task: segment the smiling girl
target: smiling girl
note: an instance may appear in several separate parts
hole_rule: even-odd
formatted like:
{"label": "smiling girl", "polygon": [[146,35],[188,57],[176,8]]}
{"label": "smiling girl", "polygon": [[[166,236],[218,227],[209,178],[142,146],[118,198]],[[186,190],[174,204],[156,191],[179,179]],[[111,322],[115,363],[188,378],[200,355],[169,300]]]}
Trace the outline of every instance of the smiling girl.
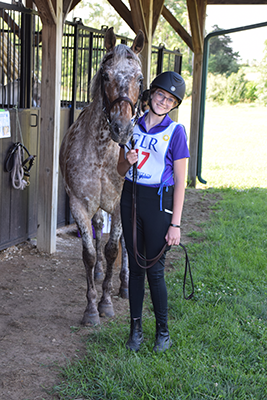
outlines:
{"label": "smiling girl", "polygon": [[[167,323],[168,318],[167,297],[167,292],[164,275],[166,251],[170,249],[170,245],[180,245],[180,225],[184,200],[186,161],[189,155],[185,130],[183,126],[172,121],[168,113],[179,106],[183,99],[185,91],[185,82],[180,75],[169,70],[157,76],[150,85],[149,109],[138,121],[133,133],[134,149],[127,150],[133,146],[129,143],[121,148],[117,169],[121,176],[126,176],[121,199],[121,213],[123,229],[129,260],[129,295],[131,322],[131,330],[126,346],[129,350],[138,351],[143,340],[142,319],[145,273],[147,275],[156,321],[156,340],[153,350],[159,353],[168,349],[172,346]],[[165,243],[169,244],[166,250],[158,261],[152,266],[146,269],[142,268],[143,261],[139,258],[137,263],[133,246],[132,207],[133,164],[137,163],[136,211],[137,227],[137,246],[139,254],[148,259],[152,259],[159,254]]]}

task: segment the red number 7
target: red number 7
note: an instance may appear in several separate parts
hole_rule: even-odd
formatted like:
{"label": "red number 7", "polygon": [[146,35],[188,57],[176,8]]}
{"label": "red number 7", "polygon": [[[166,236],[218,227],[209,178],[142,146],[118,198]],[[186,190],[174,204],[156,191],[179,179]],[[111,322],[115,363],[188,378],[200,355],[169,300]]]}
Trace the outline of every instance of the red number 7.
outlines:
{"label": "red number 7", "polygon": [[[138,168],[139,169],[141,169],[145,163],[148,159],[150,155],[150,153],[148,152],[142,151],[142,153],[141,153],[144,157],[142,161],[139,163]],[[138,153],[138,150],[137,151]]]}

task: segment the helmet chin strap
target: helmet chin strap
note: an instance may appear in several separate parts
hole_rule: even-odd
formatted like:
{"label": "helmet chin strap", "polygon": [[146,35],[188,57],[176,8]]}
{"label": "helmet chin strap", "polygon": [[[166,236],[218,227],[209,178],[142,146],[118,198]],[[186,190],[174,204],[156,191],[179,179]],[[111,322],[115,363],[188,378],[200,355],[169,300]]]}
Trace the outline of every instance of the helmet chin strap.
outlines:
{"label": "helmet chin strap", "polygon": [[167,114],[168,113],[160,114],[156,113],[153,108],[152,106],[150,107],[152,111],[155,115],[162,117],[160,116],[166,116]]}
{"label": "helmet chin strap", "polygon": [[150,96],[148,104],[152,112],[156,115],[162,117],[160,116],[164,116],[168,114],[168,113],[159,114],[155,112],[152,106],[151,98]]}

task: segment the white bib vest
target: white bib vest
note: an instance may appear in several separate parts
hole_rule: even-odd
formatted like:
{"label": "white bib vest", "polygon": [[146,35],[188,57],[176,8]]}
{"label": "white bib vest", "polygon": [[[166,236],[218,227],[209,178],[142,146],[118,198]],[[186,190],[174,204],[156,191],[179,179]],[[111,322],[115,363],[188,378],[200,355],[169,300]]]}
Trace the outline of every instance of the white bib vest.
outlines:
{"label": "white bib vest", "polygon": [[[178,123],[172,122],[165,130],[155,134],[146,133],[141,131],[138,125],[135,126],[133,134],[134,144],[135,142],[135,148],[138,152],[137,179],[137,184],[150,185],[161,184],[162,176],[165,169],[165,156],[169,146],[171,138],[177,124]],[[132,166],[126,174],[126,178],[132,181],[133,179],[133,169]],[[130,141],[126,144],[130,149],[131,147]],[[126,154],[128,150],[126,146],[124,148]]]}

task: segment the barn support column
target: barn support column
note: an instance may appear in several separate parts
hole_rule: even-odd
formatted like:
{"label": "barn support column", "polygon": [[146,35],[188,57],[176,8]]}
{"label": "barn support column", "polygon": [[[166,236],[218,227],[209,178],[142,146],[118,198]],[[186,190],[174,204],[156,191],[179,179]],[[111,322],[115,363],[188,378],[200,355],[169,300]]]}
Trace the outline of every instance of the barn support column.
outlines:
{"label": "barn support column", "polygon": [[[52,255],[56,250],[57,205],[58,201],[59,138],[60,128],[60,98],[61,76],[61,57],[62,41],[63,19],[63,7],[62,0],[56,0],[54,3],[54,13],[52,13],[52,18],[47,18],[47,12],[52,8],[41,13],[43,26],[42,33],[42,76],[41,91],[42,95],[41,102],[40,146],[39,165],[38,211],[37,248]],[[40,11],[42,11],[43,4],[38,2]]]}
{"label": "barn support column", "polygon": [[153,0],[143,0],[144,19],[147,30],[147,37],[146,39],[144,48],[142,52],[142,63],[143,67],[144,83],[144,89],[148,89],[150,84],[150,73],[151,63],[152,41],[152,28],[153,6]]}
{"label": "barn support column", "polygon": [[198,146],[199,130],[199,124],[201,96],[201,82],[202,74],[204,33],[205,29],[206,10],[207,0],[187,0],[187,5],[191,29],[194,54],[193,75],[192,101],[190,135],[190,140],[189,144],[190,156],[188,170],[188,186],[194,187],[196,186],[197,166]]}

